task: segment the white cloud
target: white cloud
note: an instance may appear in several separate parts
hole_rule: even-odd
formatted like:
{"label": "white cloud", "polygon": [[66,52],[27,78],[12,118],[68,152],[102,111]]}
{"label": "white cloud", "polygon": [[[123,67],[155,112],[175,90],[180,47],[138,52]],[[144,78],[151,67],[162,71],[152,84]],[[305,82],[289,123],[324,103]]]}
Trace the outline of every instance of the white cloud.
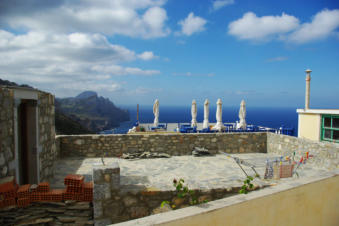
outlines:
{"label": "white cloud", "polygon": [[267,58],[267,62],[277,62],[284,61],[288,60],[288,58],[283,56],[279,56],[277,57],[272,58],[268,59]]}
{"label": "white cloud", "polygon": [[231,91],[233,94],[238,95],[244,96],[245,95],[253,95],[258,94],[258,92],[254,90],[240,90],[236,91]]}
{"label": "white cloud", "polygon": [[288,15],[284,13],[280,16],[269,16],[257,17],[253,12],[248,12],[243,15],[243,17],[237,20],[230,23],[228,27],[229,28],[228,33],[237,37],[240,39],[254,40],[257,41],[267,40],[271,38],[277,37],[282,34],[289,32],[295,29],[299,26],[299,21],[296,17]]}
{"label": "white cloud", "polygon": [[206,77],[204,76],[210,77],[212,77],[216,74],[212,73],[206,73],[208,74],[200,73],[194,73],[190,72],[180,73],[175,73],[177,72],[171,74],[174,76],[179,76],[194,77],[198,76]]}
{"label": "white cloud", "polygon": [[328,10],[326,9],[319,12],[313,17],[312,22],[303,24],[287,38],[289,41],[299,43],[304,43],[316,40],[323,39],[333,34],[339,35],[337,34],[339,33],[334,31],[339,28],[339,9],[333,10]]}
{"label": "white cloud", "polygon": [[62,1],[48,1],[40,0],[19,2],[11,0],[2,0],[0,11],[0,24],[6,25],[14,29],[19,29],[34,30],[57,33],[71,33],[78,32],[85,33],[89,32],[107,35],[124,35],[133,37],[152,38],[168,36],[170,29],[166,26],[167,16],[166,10],[162,7],[166,1],[164,0],[117,0],[107,1],[103,0],[91,1],[86,0]]}
{"label": "white cloud", "polygon": [[317,40],[325,39],[330,36],[339,37],[338,27],[339,29],[339,10],[337,9],[332,10],[324,9],[313,16],[312,22],[300,24],[298,18],[284,13],[280,16],[269,16],[257,17],[254,13],[250,12],[244,14],[243,17],[230,23],[228,27],[228,33],[242,39],[258,41],[266,41],[272,39],[277,39],[281,41],[287,41],[293,43],[301,44]]}
{"label": "white cloud", "polygon": [[117,65],[95,65],[90,69],[93,71],[100,73],[114,75],[118,76],[119,75],[141,75],[148,76],[160,74],[160,71],[156,70],[143,70],[139,68],[131,67],[124,67]]}
{"label": "white cloud", "polygon": [[0,29],[0,77],[6,79],[20,83],[25,83],[32,84],[53,92],[62,96],[66,88],[77,90],[95,87],[92,89],[104,89],[108,91],[120,90],[120,85],[111,80],[112,76],[123,75],[139,75],[146,76],[160,74],[159,70],[145,70],[135,67],[125,67],[120,64],[133,61],[137,59],[139,55],[123,46],[111,44],[102,34],[95,34],[73,33],[68,35],[62,34],[48,34],[40,32],[32,32],[17,35]]}
{"label": "white cloud", "polygon": [[142,87],[138,87],[134,89],[127,92],[127,95],[133,96],[138,95],[138,96],[141,95],[145,95],[149,94],[162,92],[163,89],[161,88],[153,88],[155,87],[151,88]]}
{"label": "white cloud", "polygon": [[158,58],[158,56],[154,55],[155,54],[151,51],[146,51],[138,55],[138,59],[139,58],[146,61]]}
{"label": "white cloud", "polygon": [[58,87],[62,89],[60,90],[71,90],[75,93],[78,93],[85,90],[102,91],[114,92],[121,91],[122,89],[120,84],[112,82],[110,82],[106,84],[98,84],[92,81],[87,81],[89,82],[83,82],[78,84],[72,83],[62,84],[62,86]]}
{"label": "white cloud", "polygon": [[181,27],[181,34],[183,34],[189,36],[195,33],[205,30],[205,25],[207,22],[206,20],[201,17],[197,16],[194,16],[194,14],[192,11],[185,19],[178,22],[178,23]]}
{"label": "white cloud", "polygon": [[217,1],[213,1],[212,6],[212,11],[215,11],[220,9],[228,5],[234,4],[234,0],[215,0]]}

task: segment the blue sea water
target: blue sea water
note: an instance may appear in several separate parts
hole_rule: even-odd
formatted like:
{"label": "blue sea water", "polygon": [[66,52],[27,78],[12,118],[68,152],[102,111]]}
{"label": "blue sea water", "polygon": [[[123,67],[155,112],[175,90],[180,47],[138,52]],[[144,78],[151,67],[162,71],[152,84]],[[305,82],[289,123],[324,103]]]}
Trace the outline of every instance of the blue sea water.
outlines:
{"label": "blue sea water", "polygon": [[[278,128],[282,126],[294,128],[294,136],[298,135],[297,134],[298,116],[296,112],[296,108],[258,107],[246,107],[247,114],[246,118],[247,124],[250,124],[274,128]],[[166,123],[191,122],[191,106],[159,106],[159,123]],[[114,133],[125,133],[132,127],[136,120],[137,108],[136,106],[121,106],[121,108],[129,110],[131,120],[128,122],[121,123],[120,127],[115,129]],[[153,110],[153,106],[140,106],[139,111],[139,123],[152,123],[154,119]],[[234,122],[239,120],[238,115],[239,107],[223,107],[223,117],[222,115],[223,122]],[[216,107],[210,106],[209,122],[215,122]],[[204,115],[203,116],[203,106],[198,108],[197,121],[202,123]]]}

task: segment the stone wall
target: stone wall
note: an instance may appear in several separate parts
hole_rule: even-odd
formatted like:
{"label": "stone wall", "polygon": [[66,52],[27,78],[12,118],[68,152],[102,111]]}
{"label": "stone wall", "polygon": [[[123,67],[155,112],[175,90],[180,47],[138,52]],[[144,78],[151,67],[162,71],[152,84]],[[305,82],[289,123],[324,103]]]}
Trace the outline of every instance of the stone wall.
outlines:
{"label": "stone wall", "polygon": [[140,151],[161,152],[176,156],[185,155],[190,155],[194,147],[202,147],[206,148],[213,153],[217,153],[217,151],[221,151],[229,153],[255,153],[253,152],[265,153],[267,148],[266,145],[267,138],[266,133],[215,133],[211,134],[153,134],[113,135],[61,135],[56,138],[60,144],[60,158],[67,157],[117,157],[127,152]]}
{"label": "stone wall", "polygon": [[289,225],[296,225],[317,226],[321,225],[332,226],[338,226],[339,180],[339,175],[328,175],[326,176],[317,176],[310,178],[300,178],[297,180],[285,181],[283,185],[279,186],[273,186],[250,193],[246,195],[238,195],[212,202],[200,207],[190,207],[172,212],[163,213],[115,225],[117,226],[192,226],[221,225],[253,226],[272,225],[282,226]]}
{"label": "stone wall", "polygon": [[[58,156],[58,154],[55,143],[55,131],[54,108],[54,96],[48,93],[32,90],[32,92],[38,92],[38,119],[39,153],[40,181],[49,180],[53,175],[53,165]],[[14,120],[15,99],[14,98],[14,89],[10,88],[0,87],[0,178],[8,176],[15,176],[15,169],[16,165],[15,161]]]}
{"label": "stone wall", "polygon": [[38,106],[39,123],[38,121],[39,131],[39,140],[41,151],[39,154],[40,172],[40,181],[47,181],[53,177],[53,170],[54,162],[58,157],[58,151],[55,144],[55,113],[54,100],[54,96],[48,93],[40,92],[38,94],[39,103]]}
{"label": "stone wall", "polygon": [[339,144],[327,142],[319,142],[313,141],[306,139],[289,136],[277,134],[269,133],[267,135],[267,153],[273,153],[286,156],[289,155],[291,156],[295,151],[298,158],[303,155],[307,152],[315,157],[310,158],[309,163],[315,165],[313,166],[329,169],[331,170],[339,168]]}
{"label": "stone wall", "polygon": [[14,101],[13,97],[14,95],[12,90],[5,88],[0,87],[0,178],[8,176],[15,176],[14,145],[14,116],[13,111]]}
{"label": "stone wall", "polygon": [[64,202],[44,202],[34,203],[24,208],[19,208],[15,206],[8,207],[4,209],[0,209],[0,225],[62,225],[66,224],[71,225],[93,225],[93,208],[89,202],[84,202],[66,201]]}
{"label": "stone wall", "polygon": [[[175,190],[165,191],[155,190],[155,188],[150,188],[132,187],[127,185],[121,186],[120,183],[120,169],[117,163],[109,165],[101,166],[97,166],[93,168],[93,180],[94,184],[93,199],[94,217],[95,225],[104,225],[126,221],[147,216],[154,214],[172,210],[168,205],[163,208],[160,208],[162,201],[168,201],[176,205],[176,208],[183,208],[189,206],[189,199],[179,199]],[[225,188],[205,190],[194,190],[196,199],[201,203],[227,197],[238,193],[240,188],[236,187],[237,188]],[[259,189],[258,185],[255,189]]]}

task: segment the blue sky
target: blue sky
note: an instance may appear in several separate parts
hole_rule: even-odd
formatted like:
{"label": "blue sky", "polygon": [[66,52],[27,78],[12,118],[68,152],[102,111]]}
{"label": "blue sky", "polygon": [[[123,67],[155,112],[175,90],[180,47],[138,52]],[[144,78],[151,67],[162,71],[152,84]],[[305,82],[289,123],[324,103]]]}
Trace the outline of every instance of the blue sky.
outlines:
{"label": "blue sky", "polygon": [[39,1],[3,0],[0,5],[0,78],[32,85],[40,89],[54,93],[57,97],[73,96],[85,90],[93,90],[110,99],[118,105],[129,105],[138,104],[151,105],[157,97],[162,105],[189,105],[194,98],[200,106],[207,97],[213,103],[220,97],[225,106],[239,105],[241,99],[245,99],[248,106],[275,106],[304,107],[305,74],[304,70],[308,68],[312,69],[311,93],[311,108],[339,108],[339,3],[335,1],[251,1],[229,0],[208,1],[142,0],[91,1],[87,0]]}

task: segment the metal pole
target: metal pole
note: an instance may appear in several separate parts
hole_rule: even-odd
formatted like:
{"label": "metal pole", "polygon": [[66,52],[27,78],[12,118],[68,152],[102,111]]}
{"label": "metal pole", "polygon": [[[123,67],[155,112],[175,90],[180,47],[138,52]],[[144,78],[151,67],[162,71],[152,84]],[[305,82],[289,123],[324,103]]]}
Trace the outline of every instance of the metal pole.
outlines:
{"label": "metal pole", "polygon": [[306,76],[306,83],[305,98],[305,109],[309,109],[310,97],[310,84],[311,78],[310,73],[313,72],[309,69],[308,69],[305,71],[307,75]]}

